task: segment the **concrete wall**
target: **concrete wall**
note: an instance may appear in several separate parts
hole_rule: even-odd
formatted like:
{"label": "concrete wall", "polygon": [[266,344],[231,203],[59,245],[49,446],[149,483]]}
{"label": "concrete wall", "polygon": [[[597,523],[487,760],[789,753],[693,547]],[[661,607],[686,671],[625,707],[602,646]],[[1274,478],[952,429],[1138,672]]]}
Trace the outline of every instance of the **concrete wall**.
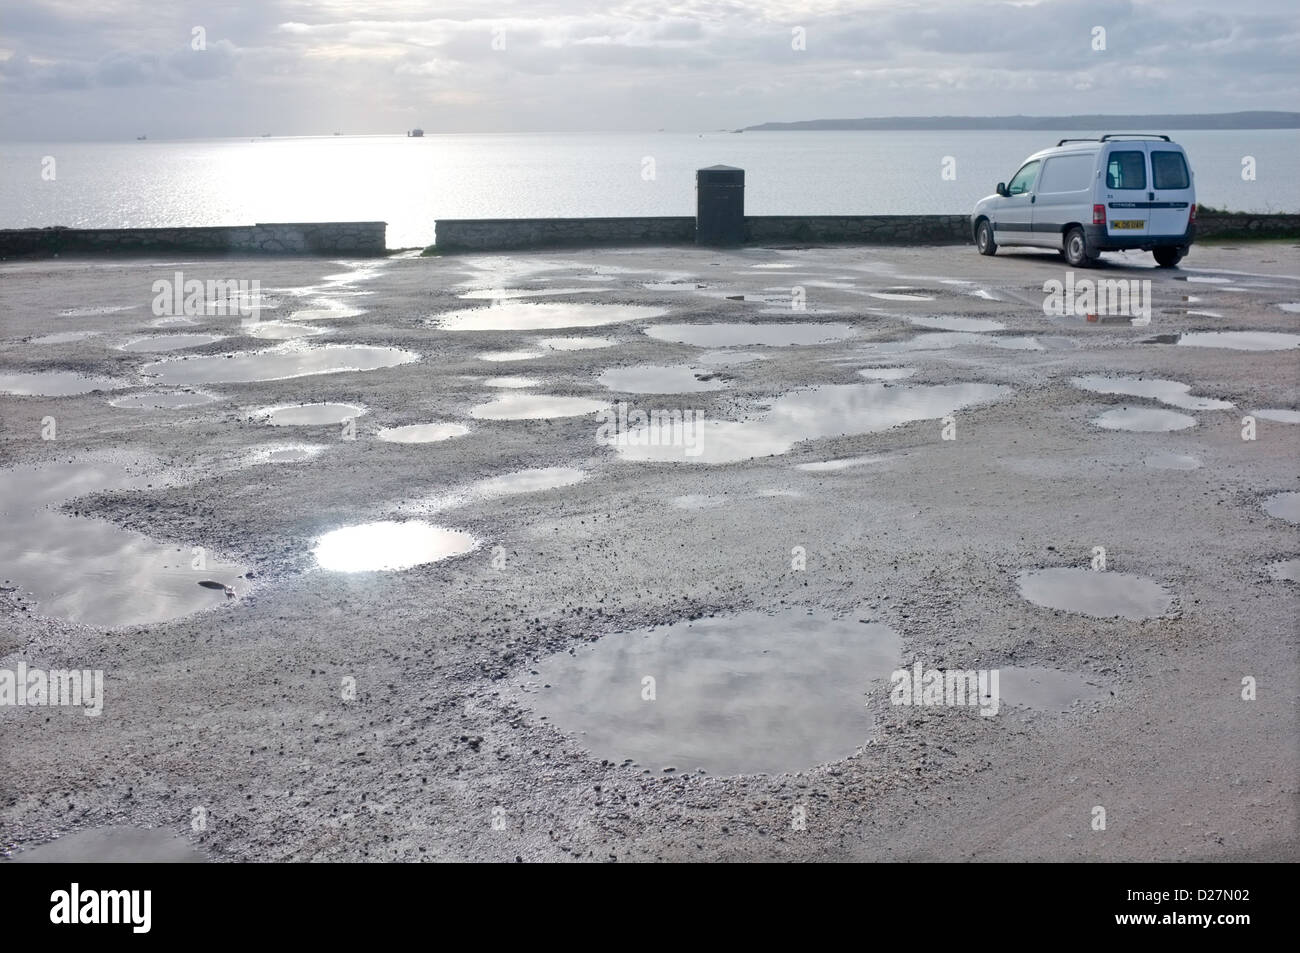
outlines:
{"label": "concrete wall", "polygon": [[674,217],[553,218],[489,219],[439,219],[436,223],[436,251],[453,251],[543,247],[694,243],[695,218],[691,216]]}
{"label": "concrete wall", "polygon": [[1197,216],[1197,240],[1216,240],[1253,237],[1300,238],[1300,214],[1262,214],[1219,212],[1200,209]]}
{"label": "concrete wall", "polygon": [[[695,218],[690,216],[664,217],[437,220],[435,252],[539,247],[565,247],[649,244],[687,244],[695,242]],[[847,242],[889,244],[928,244],[970,241],[968,219],[959,215],[885,215],[877,216],[748,216],[745,221],[747,242]]]}
{"label": "concrete wall", "polygon": [[0,230],[0,258],[62,254],[140,254],[172,252],[223,254],[342,254],[368,256],[386,254],[386,222],[322,222],[318,223],[263,223],[247,226],[109,229],[52,228]]}

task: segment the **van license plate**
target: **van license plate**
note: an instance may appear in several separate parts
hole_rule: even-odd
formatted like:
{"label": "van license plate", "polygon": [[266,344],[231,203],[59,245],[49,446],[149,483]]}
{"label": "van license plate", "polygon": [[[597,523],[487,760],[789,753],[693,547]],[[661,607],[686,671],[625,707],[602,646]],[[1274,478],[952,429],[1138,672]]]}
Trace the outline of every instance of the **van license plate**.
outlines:
{"label": "van license plate", "polygon": [[1126,229],[1141,229],[1145,227],[1146,222],[1139,220],[1114,220],[1111,224],[1113,229],[1117,230]]}

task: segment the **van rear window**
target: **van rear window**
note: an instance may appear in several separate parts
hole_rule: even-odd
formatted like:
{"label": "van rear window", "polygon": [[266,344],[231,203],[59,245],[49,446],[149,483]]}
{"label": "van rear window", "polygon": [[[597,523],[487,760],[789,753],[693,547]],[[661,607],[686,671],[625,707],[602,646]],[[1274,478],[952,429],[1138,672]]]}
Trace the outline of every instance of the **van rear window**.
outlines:
{"label": "van rear window", "polygon": [[1109,154],[1106,181],[1107,187],[1114,189],[1146,189],[1145,153],[1141,151],[1116,151]]}
{"label": "van rear window", "polygon": [[1190,187],[1190,178],[1184,157],[1181,152],[1167,151],[1151,151],[1151,158],[1153,185],[1155,189],[1186,189]]}

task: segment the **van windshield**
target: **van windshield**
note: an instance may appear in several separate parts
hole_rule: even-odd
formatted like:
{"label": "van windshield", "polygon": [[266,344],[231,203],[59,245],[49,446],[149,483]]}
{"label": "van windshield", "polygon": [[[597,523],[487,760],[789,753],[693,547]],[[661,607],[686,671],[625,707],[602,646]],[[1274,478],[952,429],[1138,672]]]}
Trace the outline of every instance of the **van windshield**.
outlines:
{"label": "van windshield", "polygon": [[1108,160],[1106,180],[1107,187],[1113,189],[1146,189],[1145,155],[1144,151],[1116,151],[1111,153]]}
{"label": "van windshield", "polygon": [[1155,189],[1186,189],[1190,187],[1190,179],[1183,153],[1174,151],[1151,151],[1151,158],[1153,185]]}

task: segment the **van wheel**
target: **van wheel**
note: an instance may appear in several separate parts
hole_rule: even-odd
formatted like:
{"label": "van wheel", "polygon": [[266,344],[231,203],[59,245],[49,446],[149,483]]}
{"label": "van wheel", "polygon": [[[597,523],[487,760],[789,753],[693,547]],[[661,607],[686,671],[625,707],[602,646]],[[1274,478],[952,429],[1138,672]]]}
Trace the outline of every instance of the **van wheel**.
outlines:
{"label": "van wheel", "polygon": [[976,242],[977,248],[982,255],[991,256],[996,254],[998,247],[994,241],[992,228],[987,220],[981,220],[976,230]]}
{"label": "van wheel", "polygon": [[1091,267],[1095,262],[1095,258],[1088,255],[1084,233],[1080,227],[1074,227],[1067,232],[1064,243],[1064,254],[1067,262],[1074,267]]}
{"label": "van wheel", "polygon": [[1185,255],[1185,249],[1180,247],[1168,246],[1153,249],[1153,255],[1158,265],[1166,268],[1175,267]]}

